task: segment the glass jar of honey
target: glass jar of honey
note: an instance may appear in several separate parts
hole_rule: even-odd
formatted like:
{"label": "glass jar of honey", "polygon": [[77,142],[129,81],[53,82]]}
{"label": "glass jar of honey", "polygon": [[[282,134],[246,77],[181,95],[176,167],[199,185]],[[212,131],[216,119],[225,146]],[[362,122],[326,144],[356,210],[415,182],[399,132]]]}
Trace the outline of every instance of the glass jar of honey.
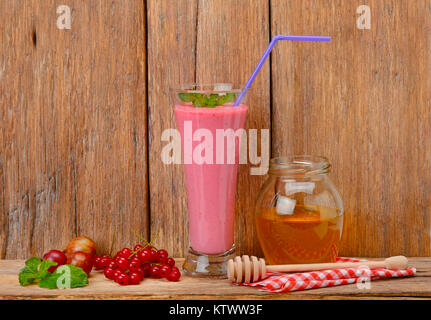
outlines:
{"label": "glass jar of honey", "polygon": [[285,264],[334,262],[338,254],[342,233],[344,209],[340,195],[328,177],[331,165],[325,157],[304,155],[306,156],[290,156],[271,159],[269,169],[268,176],[259,193],[255,210],[255,220],[258,238],[268,264]]}

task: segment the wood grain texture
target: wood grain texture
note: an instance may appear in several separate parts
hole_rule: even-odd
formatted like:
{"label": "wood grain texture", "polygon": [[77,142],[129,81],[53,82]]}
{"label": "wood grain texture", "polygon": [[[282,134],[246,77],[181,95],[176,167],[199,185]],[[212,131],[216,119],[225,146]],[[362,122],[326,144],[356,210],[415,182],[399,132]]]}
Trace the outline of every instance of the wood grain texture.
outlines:
{"label": "wood grain texture", "polygon": [[[54,52],[58,50],[64,52],[64,33],[58,35],[56,41],[48,35],[55,29],[55,7],[48,1],[38,6],[24,1],[2,2],[0,10],[2,14],[1,25],[1,78],[0,85],[2,126],[1,131],[1,153],[2,175],[1,179],[4,201],[1,213],[3,222],[7,226],[2,232],[0,247],[3,258],[21,258],[34,254],[41,253],[40,249],[56,244],[62,244],[65,238],[73,236],[75,229],[75,221],[73,168],[67,145],[69,134],[68,124],[70,120],[69,109],[64,107],[67,96],[60,93],[67,79],[63,74],[64,63],[56,66],[62,59]],[[52,19],[52,28],[40,18],[40,13]],[[44,234],[49,229],[49,236]]]}
{"label": "wood grain texture", "polygon": [[[431,255],[431,144],[431,38],[431,6],[428,0],[416,1],[414,5],[399,1],[368,0],[372,15],[371,30],[358,30],[356,9],[362,1],[238,0],[158,0],[66,1],[72,10],[72,30],[58,30],[56,7],[65,3],[59,0],[29,1],[0,1],[0,258],[21,258],[40,254],[47,249],[64,247],[69,239],[78,234],[93,236],[102,252],[107,250],[114,228],[118,231],[115,249],[136,243],[131,227],[149,239],[159,233],[155,245],[166,248],[173,256],[182,256],[188,247],[187,206],[182,165],[164,165],[161,160],[163,130],[176,127],[168,87],[190,82],[231,82],[238,87],[245,83],[272,36],[279,34],[308,34],[333,36],[331,43],[278,43],[248,94],[249,110],[247,128],[272,130],[272,156],[296,153],[325,154],[333,164],[332,178],[342,195],[346,209],[342,256]],[[253,213],[254,201],[264,177],[249,175],[250,166],[240,165],[236,210],[236,242],[240,253],[261,255],[254,229]]]}
{"label": "wood grain texture", "polygon": [[[409,258],[411,265],[417,268],[417,273],[414,277],[371,281],[371,289],[361,290],[354,284],[335,287],[276,294],[261,292],[255,288],[233,285],[225,279],[212,279],[187,277],[184,274],[179,282],[170,282],[163,279],[145,279],[141,284],[132,286],[121,286],[111,281],[106,280],[101,272],[93,271],[89,279],[89,285],[85,287],[66,290],[50,290],[40,288],[36,285],[20,287],[17,277],[19,269],[24,265],[24,261],[10,261],[6,260],[0,261],[0,299],[108,299],[156,299],[160,300],[195,299],[203,300],[208,299],[214,300],[221,299],[235,300],[270,299],[365,299],[410,299],[431,298],[431,258]],[[178,267],[182,264],[183,259],[177,259]]]}
{"label": "wood grain texture", "polygon": [[182,166],[177,164],[165,165],[161,159],[161,151],[166,142],[161,141],[162,133],[165,129],[176,128],[173,111],[173,106],[169,94],[169,89],[179,84],[195,82],[196,34],[197,5],[196,1],[184,0],[180,1],[172,0],[163,1],[149,0],[147,8],[148,34],[148,77],[149,155],[150,211],[151,218],[150,227],[151,237],[158,236],[154,244],[164,248],[171,254],[178,256],[182,256],[188,247],[187,218],[187,203]]}
{"label": "wood grain texture", "polygon": [[431,115],[430,42],[431,14],[429,1],[418,1],[413,5],[399,1],[367,1],[372,13],[371,30],[359,30],[356,26],[356,8],[364,3],[360,1],[320,1],[316,2],[271,0],[272,34],[296,34],[329,35],[333,37],[331,43],[279,43],[273,54],[272,66],[273,104],[273,156],[288,154],[319,154],[327,156],[334,166],[331,177],[340,191],[345,204],[345,226],[341,254],[361,256],[416,255],[430,255],[431,205],[430,191],[431,147]]}
{"label": "wood grain texture", "polygon": [[109,245],[113,229],[117,228],[121,241],[117,247],[135,243],[135,238],[130,231],[131,225],[145,236],[147,229],[146,126],[145,57],[145,11],[143,1],[69,1],[68,5],[72,11],[72,30],[59,30],[56,26],[57,15],[56,8],[64,2],[50,0],[33,2],[23,1],[1,2],[0,90],[1,100],[1,147],[0,162],[2,206],[2,233],[0,247],[2,258],[20,258],[42,254],[44,250],[64,247],[71,238],[78,234],[93,237],[101,250],[106,250]]}

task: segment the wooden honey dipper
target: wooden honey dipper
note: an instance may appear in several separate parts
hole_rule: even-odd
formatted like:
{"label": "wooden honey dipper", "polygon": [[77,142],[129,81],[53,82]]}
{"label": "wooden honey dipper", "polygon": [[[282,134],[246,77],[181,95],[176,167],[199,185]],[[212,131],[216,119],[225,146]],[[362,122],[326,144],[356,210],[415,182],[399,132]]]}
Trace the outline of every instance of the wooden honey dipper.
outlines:
{"label": "wooden honey dipper", "polygon": [[370,269],[382,268],[391,269],[403,269],[407,268],[408,260],[405,256],[396,256],[390,257],[382,261],[347,262],[341,263],[329,263],[307,264],[277,265],[271,265],[267,266],[264,259],[253,256],[244,255],[241,257],[238,256],[228,261],[227,273],[229,280],[239,283],[246,283],[255,282],[265,278],[267,271],[274,272],[296,272],[313,271],[333,269],[344,268],[350,268],[367,267]]}

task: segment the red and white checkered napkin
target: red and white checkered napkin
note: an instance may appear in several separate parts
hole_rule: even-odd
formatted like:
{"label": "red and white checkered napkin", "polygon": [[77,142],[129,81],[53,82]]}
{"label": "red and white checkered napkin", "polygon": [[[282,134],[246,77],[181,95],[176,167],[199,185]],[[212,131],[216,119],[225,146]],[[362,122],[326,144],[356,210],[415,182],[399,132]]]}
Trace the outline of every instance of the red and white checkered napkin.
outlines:
{"label": "red and white checkered napkin", "polygon": [[[416,273],[416,268],[410,268],[401,270],[377,269],[373,269],[365,268],[344,268],[301,273],[293,273],[289,274],[279,273],[268,273],[268,277],[258,282],[247,284],[239,284],[245,286],[260,287],[259,291],[276,292],[285,292],[296,291],[350,284],[362,281],[373,280],[378,280],[388,278],[412,276]],[[360,259],[339,257],[336,262],[362,262],[368,260]]]}

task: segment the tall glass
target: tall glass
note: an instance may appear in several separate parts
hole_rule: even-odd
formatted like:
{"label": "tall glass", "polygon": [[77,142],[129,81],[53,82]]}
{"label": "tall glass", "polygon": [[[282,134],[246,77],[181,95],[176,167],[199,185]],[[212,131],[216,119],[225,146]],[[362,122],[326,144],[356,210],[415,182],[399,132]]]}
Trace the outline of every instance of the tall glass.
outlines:
{"label": "tall glass", "polygon": [[235,200],[240,139],[242,135],[248,107],[244,103],[234,108],[232,103],[241,90],[232,90],[230,85],[226,84],[204,85],[194,84],[171,90],[171,94],[174,102],[174,112],[181,137],[186,186],[188,198],[188,219],[190,246],[183,266],[184,271],[192,275],[209,276],[226,276],[226,261],[233,257],[235,249],[234,240],[234,224]]}

